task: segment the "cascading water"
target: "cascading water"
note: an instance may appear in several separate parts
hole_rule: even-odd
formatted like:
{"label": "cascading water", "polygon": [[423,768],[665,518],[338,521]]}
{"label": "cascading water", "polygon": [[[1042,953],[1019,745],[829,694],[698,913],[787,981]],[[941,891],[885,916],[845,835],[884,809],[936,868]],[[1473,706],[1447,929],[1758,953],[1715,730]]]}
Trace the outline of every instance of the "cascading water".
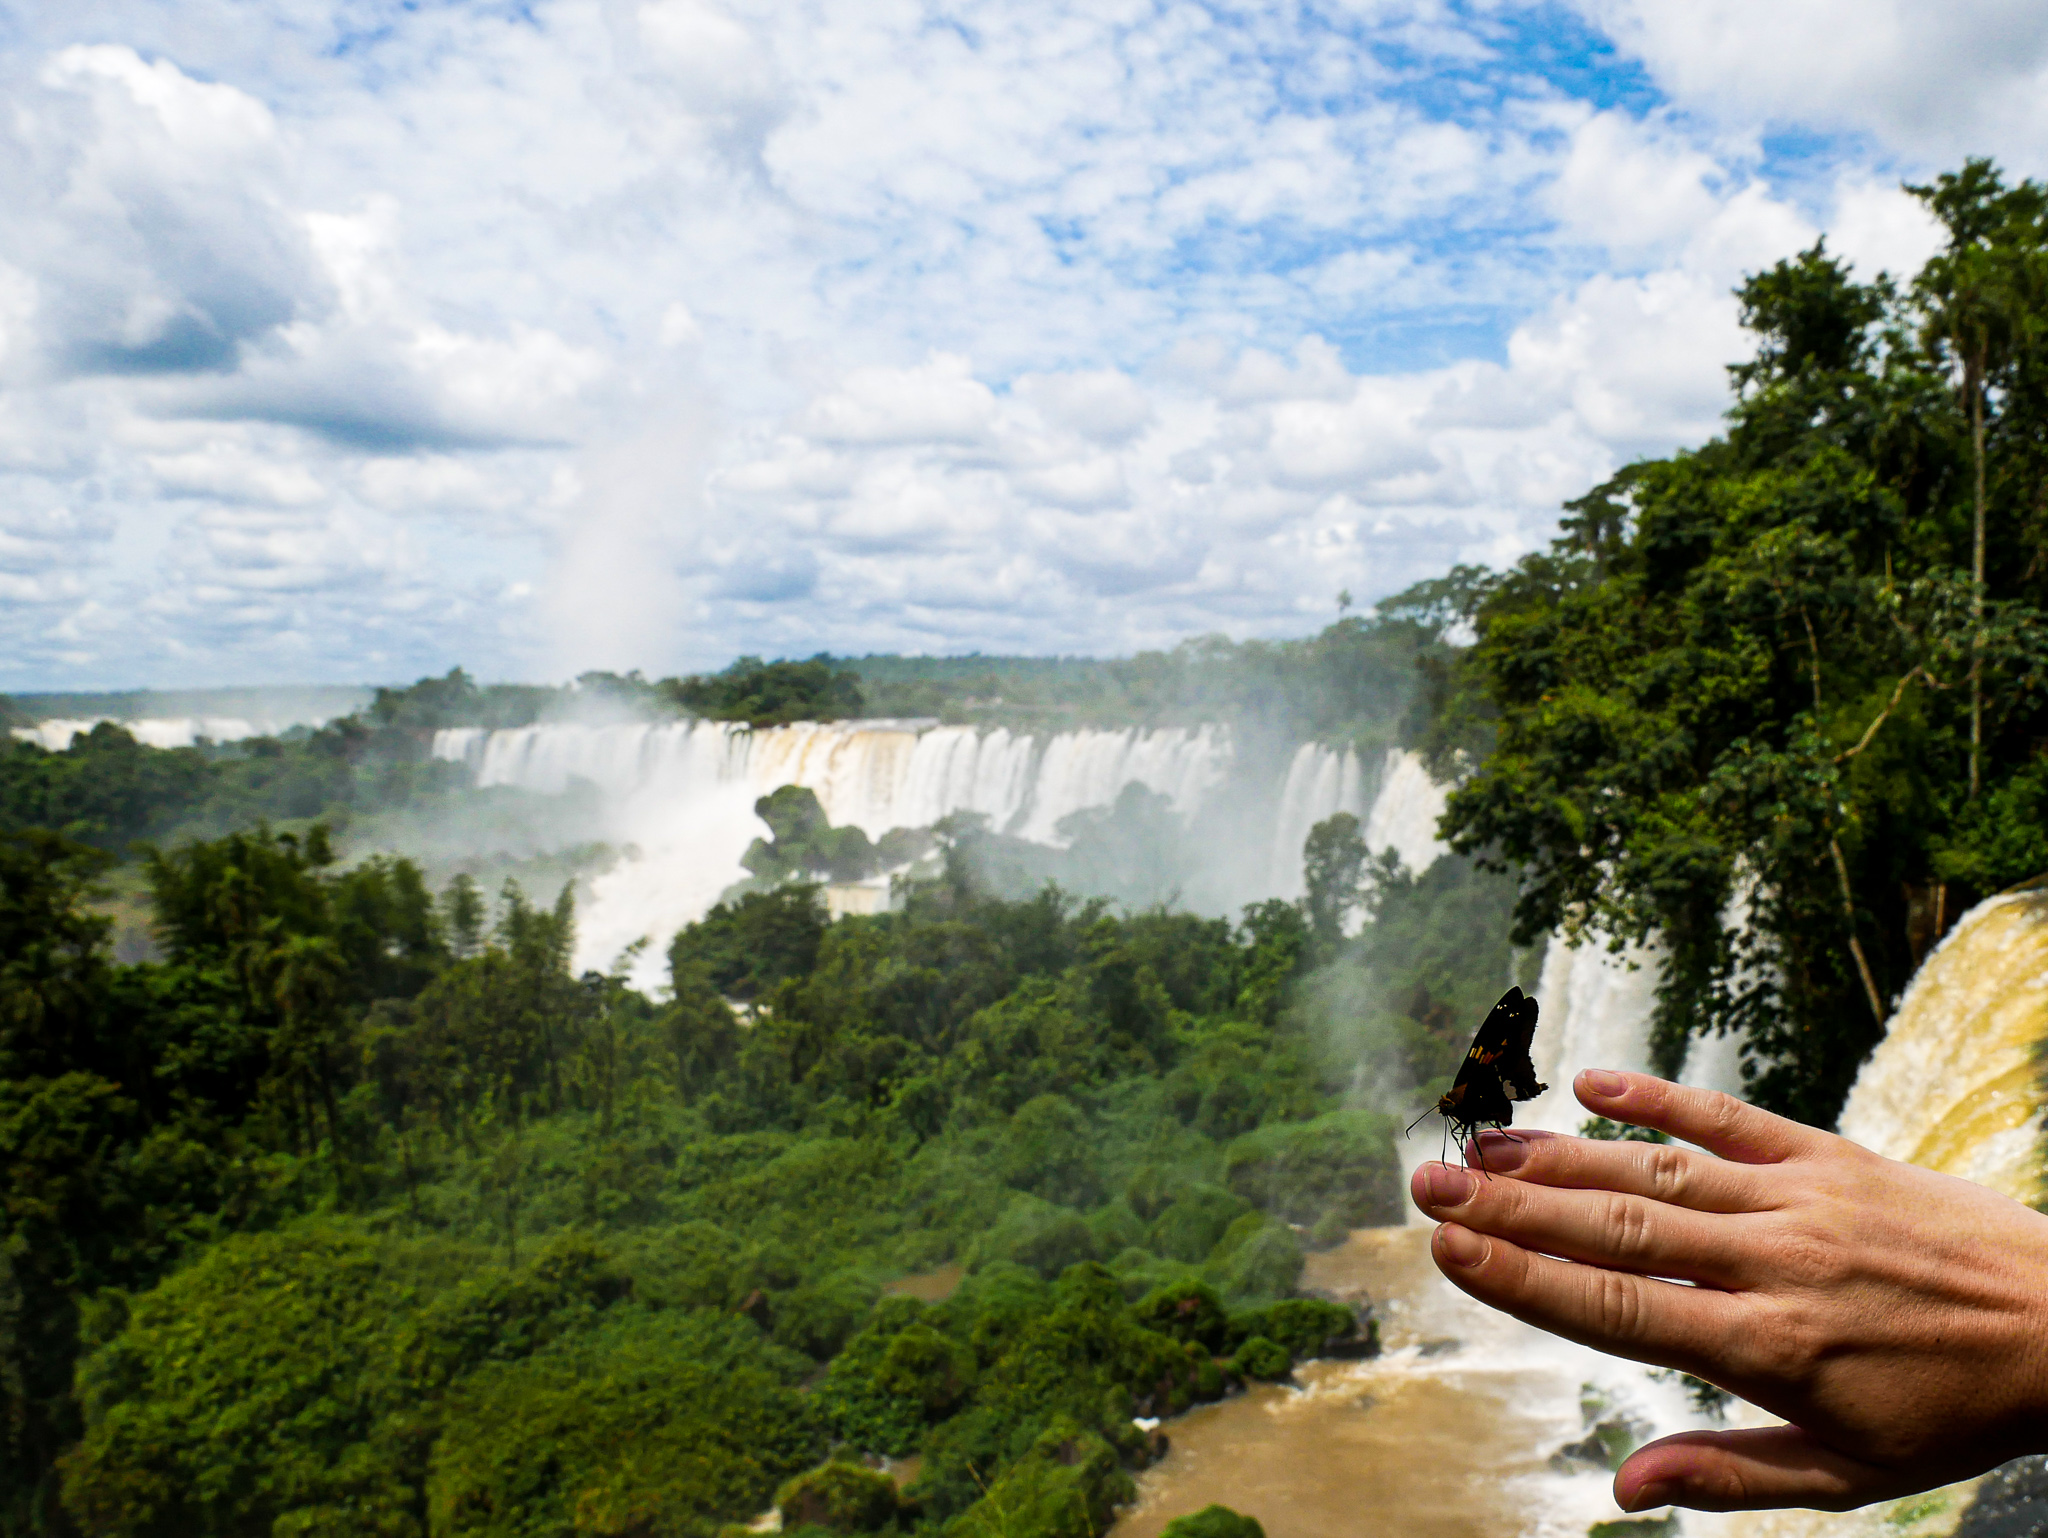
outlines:
{"label": "cascading water", "polygon": [[1274,894],[1292,898],[1303,894],[1303,846],[1314,825],[1342,811],[1362,819],[1361,834],[1368,849],[1376,853],[1392,847],[1412,874],[1426,870],[1445,850],[1434,834],[1445,807],[1448,789],[1432,780],[1419,754],[1395,748],[1368,769],[1355,751],[1310,743],[1298,747],[1289,764],[1280,798],[1270,859],[1269,883]]}
{"label": "cascading water", "polygon": [[2033,891],[1993,897],[1969,912],[1917,972],[1882,1042],[1860,1073],[1838,1122],[1841,1133],[1877,1152],[1977,1182],[2018,1200],[2033,1202],[2041,1196],[2041,1083],[2037,1053],[2048,1031],[2048,893]]}
{"label": "cascading water", "polygon": [[[664,981],[659,947],[744,874],[739,858],[765,827],[752,813],[754,799],[786,784],[811,788],[831,822],[880,837],[892,828],[925,828],[956,812],[985,816],[994,830],[1046,846],[1062,844],[1061,822],[1078,811],[1109,805],[1132,782],[1163,795],[1184,820],[1213,808],[1225,824],[1237,819],[1216,801],[1234,771],[1234,744],[1224,727],[1073,731],[1043,737],[914,721],[870,721],[750,729],[726,723],[547,725],[502,730],[450,729],[435,734],[434,757],[469,765],[479,787],[511,786],[554,795],[583,780],[603,792],[623,858],[591,881],[580,908],[577,965],[603,969],[643,937],[651,942],[629,969],[636,984],[652,988]],[[1412,871],[1425,870],[1442,851],[1433,834],[1445,797],[1415,754],[1395,749],[1366,767],[1354,751],[1309,744],[1293,754],[1277,803],[1268,880],[1227,895],[1238,902],[1300,894],[1302,845],[1314,824],[1342,809],[1361,817],[1370,848],[1394,848]]]}
{"label": "cascading water", "polygon": [[237,742],[253,736],[271,735],[295,723],[254,722],[240,717],[191,717],[124,719],[109,717],[44,719],[29,727],[13,728],[15,738],[33,742],[53,753],[68,750],[74,734],[89,733],[99,722],[111,720],[147,746],[161,749],[191,747],[202,739],[218,743]]}
{"label": "cascading water", "polygon": [[926,827],[957,811],[984,815],[995,830],[1043,844],[1061,844],[1060,822],[1077,811],[1109,804],[1132,782],[1166,796],[1177,814],[1192,817],[1225,781],[1232,764],[1232,740],[1222,727],[1077,731],[1044,738],[915,722],[796,723],[755,730],[724,723],[550,725],[501,730],[455,729],[436,733],[433,755],[470,765],[479,786],[512,786],[554,795],[581,779],[604,791],[626,857],[592,881],[579,918],[578,966],[604,967],[643,937],[653,942],[631,967],[635,982],[651,988],[664,980],[659,944],[706,911],[724,889],[744,874],[739,858],[765,827],[752,812],[754,799],[786,784],[809,787],[834,825],[858,827],[875,839],[894,828]]}

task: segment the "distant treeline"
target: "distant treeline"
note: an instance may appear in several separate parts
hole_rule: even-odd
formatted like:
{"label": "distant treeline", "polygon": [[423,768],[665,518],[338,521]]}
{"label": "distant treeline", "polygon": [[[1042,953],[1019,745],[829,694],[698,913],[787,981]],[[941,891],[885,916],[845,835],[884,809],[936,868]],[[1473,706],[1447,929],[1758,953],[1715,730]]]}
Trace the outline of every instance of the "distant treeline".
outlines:
{"label": "distant treeline", "polygon": [[456,726],[506,727],[557,719],[691,716],[766,725],[862,718],[934,718],[944,722],[1054,731],[1083,726],[1130,727],[1225,721],[1297,740],[1342,738],[1383,745],[1413,736],[1434,708],[1455,649],[1444,638],[1482,574],[1463,568],[1387,600],[1370,616],[1343,619],[1311,638],[1274,642],[1210,636],[1128,658],[828,656],[770,661],[744,656],[718,673],[659,679],[593,672],[566,686],[478,685],[460,670],[404,688],[379,689],[367,715],[376,723],[421,732]]}
{"label": "distant treeline", "polygon": [[263,685],[189,689],[145,689],[99,692],[20,692],[0,707],[0,712],[11,710],[14,725],[52,718],[129,720],[153,717],[223,717],[260,721],[284,719],[330,719],[357,711],[369,700],[370,688],[357,686],[280,686]]}

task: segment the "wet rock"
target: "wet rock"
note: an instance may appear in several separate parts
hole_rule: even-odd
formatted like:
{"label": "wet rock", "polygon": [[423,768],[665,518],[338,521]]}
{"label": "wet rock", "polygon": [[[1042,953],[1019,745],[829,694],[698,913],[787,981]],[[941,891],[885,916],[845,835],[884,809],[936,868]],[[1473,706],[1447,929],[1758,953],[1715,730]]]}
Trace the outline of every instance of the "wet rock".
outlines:
{"label": "wet rock", "polygon": [[1418,1351],[1421,1357],[1428,1359],[1456,1352],[1462,1348],[1462,1340],[1445,1338],[1426,1341],[1419,1344]]}
{"label": "wet rock", "polygon": [[1677,1538],[1679,1531],[1679,1518],[1675,1512],[1658,1519],[1627,1519],[1594,1524],[1588,1531],[1588,1538]]}
{"label": "wet rock", "polygon": [[1581,1468],[1612,1472],[1618,1467],[1639,1442],[1636,1428],[1625,1418],[1611,1417],[1597,1423],[1581,1441],[1564,1445],[1550,1460],[1551,1469],[1560,1472],[1573,1472]]}
{"label": "wet rock", "polygon": [[2041,1538],[2048,1533],[2048,1456],[2034,1455],[2013,1461],[1994,1471],[1979,1488],[1954,1531],[1954,1538]]}

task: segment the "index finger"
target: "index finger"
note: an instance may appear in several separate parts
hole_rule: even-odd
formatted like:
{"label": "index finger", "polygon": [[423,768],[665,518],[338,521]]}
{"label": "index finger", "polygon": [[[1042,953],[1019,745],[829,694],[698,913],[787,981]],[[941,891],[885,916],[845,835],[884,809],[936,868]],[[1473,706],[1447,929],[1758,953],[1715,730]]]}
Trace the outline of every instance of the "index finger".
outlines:
{"label": "index finger", "polygon": [[1665,1143],[1599,1140],[1542,1133],[1505,1133],[1487,1130],[1468,1146],[1466,1162],[1496,1175],[1510,1174],[1525,1182],[1566,1189],[1609,1191],[1640,1197],[1699,1212],[1729,1214],[1768,1210],[1777,1205],[1755,1168]]}
{"label": "index finger", "polygon": [[1819,1153],[1835,1140],[1833,1135],[1769,1113],[1727,1094],[1673,1083],[1645,1074],[1585,1069],[1574,1080],[1574,1093],[1587,1109],[1611,1119],[1666,1132],[1730,1161],[1746,1164],[1776,1163]]}

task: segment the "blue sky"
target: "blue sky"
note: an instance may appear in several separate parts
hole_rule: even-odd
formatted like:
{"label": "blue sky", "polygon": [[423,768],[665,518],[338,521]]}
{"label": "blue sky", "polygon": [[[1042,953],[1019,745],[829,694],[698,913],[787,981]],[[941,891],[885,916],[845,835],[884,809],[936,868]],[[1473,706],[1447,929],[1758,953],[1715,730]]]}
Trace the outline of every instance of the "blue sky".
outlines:
{"label": "blue sky", "polygon": [[86,0],[63,7],[0,3],[0,197],[0,689],[408,678],[461,663],[488,677],[560,678],[590,665],[664,672],[758,654],[883,650],[1123,652],[1200,633],[1300,635],[1329,619],[1340,587],[1369,600],[1461,559],[1503,564],[1547,538],[1559,504],[1625,462],[1711,434],[1741,342],[1729,287],[1823,232],[1866,272],[1917,265],[1931,236],[1898,184],[1983,152],[2034,175],[2048,149],[2048,9],[2004,0],[1764,0],[1211,4],[997,0],[535,0],[525,5],[306,0]]}

